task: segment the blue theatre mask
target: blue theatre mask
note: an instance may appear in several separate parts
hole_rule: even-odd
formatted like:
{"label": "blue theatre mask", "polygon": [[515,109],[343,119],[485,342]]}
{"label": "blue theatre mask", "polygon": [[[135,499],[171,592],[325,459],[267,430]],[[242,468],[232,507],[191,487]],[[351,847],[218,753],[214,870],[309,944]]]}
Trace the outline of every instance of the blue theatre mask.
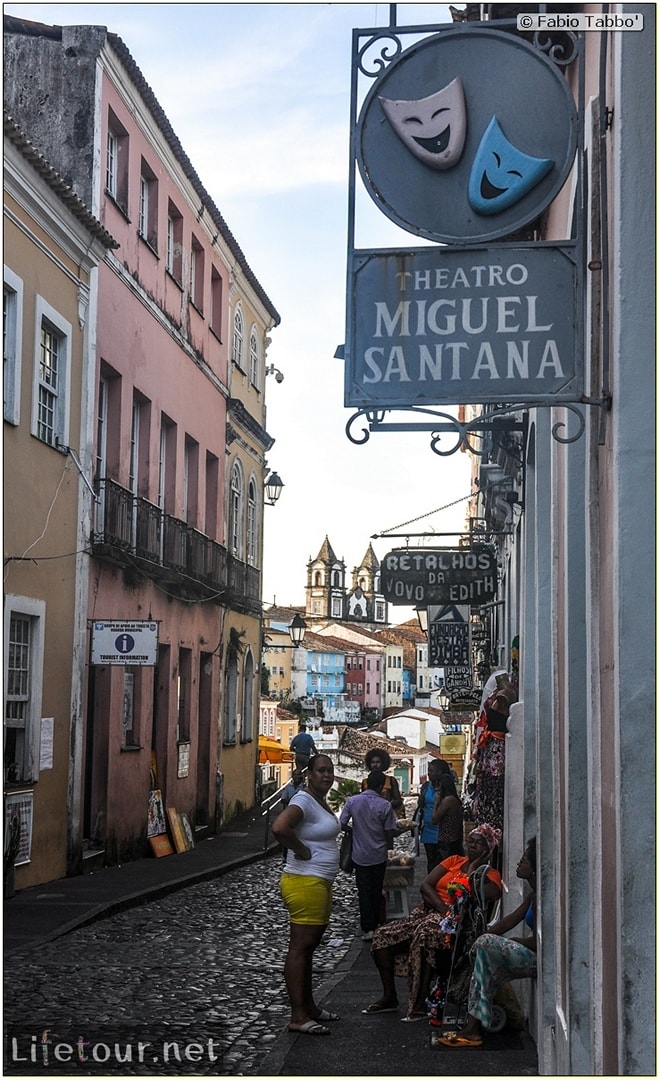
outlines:
{"label": "blue theatre mask", "polygon": [[492,215],[513,205],[531,190],[550,170],[554,163],[552,159],[531,157],[519,150],[507,139],[496,117],[493,116],[484,134],[476,154],[469,178],[468,197],[472,209],[479,214]]}

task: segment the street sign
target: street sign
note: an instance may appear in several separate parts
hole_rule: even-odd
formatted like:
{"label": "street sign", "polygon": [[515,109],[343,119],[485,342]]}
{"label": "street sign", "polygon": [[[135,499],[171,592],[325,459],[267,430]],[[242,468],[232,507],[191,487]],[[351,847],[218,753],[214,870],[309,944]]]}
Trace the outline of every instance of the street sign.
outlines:
{"label": "street sign", "polygon": [[386,600],[394,605],[409,605],[428,606],[434,604],[460,604],[481,603],[495,598],[497,587],[497,567],[496,556],[490,548],[473,546],[459,549],[403,549],[390,551],[381,562],[381,589]]}
{"label": "street sign", "polygon": [[154,621],[96,621],[92,622],[91,645],[91,664],[96,665],[153,666],[157,665],[158,647],[158,623]]}
{"label": "street sign", "polygon": [[441,667],[470,666],[470,638],[469,607],[460,607],[451,604],[441,607],[429,607],[429,665]]}

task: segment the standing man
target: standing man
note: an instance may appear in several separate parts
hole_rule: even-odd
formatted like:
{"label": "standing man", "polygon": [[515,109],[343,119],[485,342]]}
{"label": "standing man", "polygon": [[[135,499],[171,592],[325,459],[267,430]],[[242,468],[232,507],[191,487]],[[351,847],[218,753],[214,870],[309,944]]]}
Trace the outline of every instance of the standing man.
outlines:
{"label": "standing man", "polygon": [[295,754],[295,763],[297,769],[304,770],[307,768],[311,755],[317,753],[313,737],[306,730],[305,724],[302,721],[299,726],[299,732],[292,740],[290,744],[290,748]]}
{"label": "standing man", "polygon": [[345,829],[351,819],[353,826],[352,858],[354,863],[359,904],[362,940],[371,941],[378,923],[385,872],[387,864],[387,854],[398,828],[396,815],[390,804],[381,794],[385,778],[383,771],[372,770],[367,777],[367,786],[365,790],[347,799],[340,816],[340,826]]}

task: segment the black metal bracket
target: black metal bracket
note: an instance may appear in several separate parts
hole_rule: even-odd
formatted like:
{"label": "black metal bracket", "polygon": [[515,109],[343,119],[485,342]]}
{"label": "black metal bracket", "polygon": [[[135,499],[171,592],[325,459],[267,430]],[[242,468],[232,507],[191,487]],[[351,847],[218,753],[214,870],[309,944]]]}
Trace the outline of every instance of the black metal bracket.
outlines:
{"label": "black metal bracket", "polygon": [[[442,457],[448,457],[462,449],[467,450],[476,455],[481,455],[483,448],[481,441],[486,433],[493,430],[496,422],[500,432],[505,425],[508,432],[519,432],[524,435],[527,426],[525,417],[518,418],[518,414],[524,414],[530,410],[545,407],[566,409],[570,414],[577,428],[568,434],[568,419],[557,420],[552,427],[552,436],[558,443],[569,444],[578,441],[584,433],[586,422],[581,406],[598,407],[603,413],[611,408],[611,397],[585,398],[577,402],[536,401],[497,405],[469,421],[462,420],[450,413],[433,408],[413,406],[407,408],[385,409],[360,409],[351,416],[346,425],[346,434],[349,440],[356,445],[364,445],[374,432],[429,432],[431,436],[430,446],[432,451]],[[420,420],[396,421],[385,420],[389,413],[396,413],[418,416]],[[455,442],[448,450],[440,447],[442,437],[449,434],[455,436]],[[366,421],[366,425],[358,429],[359,420]],[[479,441],[476,445],[471,441],[471,437]],[[502,423],[503,416],[511,418]],[[432,416],[433,420],[423,419]]]}

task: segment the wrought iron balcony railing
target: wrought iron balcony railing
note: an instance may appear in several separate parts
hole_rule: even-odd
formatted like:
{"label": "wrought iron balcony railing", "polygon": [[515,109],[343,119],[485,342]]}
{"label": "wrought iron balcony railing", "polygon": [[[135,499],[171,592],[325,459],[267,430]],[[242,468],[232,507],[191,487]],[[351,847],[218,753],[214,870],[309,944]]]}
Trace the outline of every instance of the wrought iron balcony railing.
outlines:
{"label": "wrought iron balcony railing", "polygon": [[214,598],[255,614],[261,611],[261,578],[259,569],[227,554],[224,547],[183,521],[165,513],[158,507],[144,498],[138,497],[115,481],[107,478],[97,483],[98,500],[92,546],[95,555],[138,569],[148,577],[159,578],[186,588],[200,586],[200,599]]}

